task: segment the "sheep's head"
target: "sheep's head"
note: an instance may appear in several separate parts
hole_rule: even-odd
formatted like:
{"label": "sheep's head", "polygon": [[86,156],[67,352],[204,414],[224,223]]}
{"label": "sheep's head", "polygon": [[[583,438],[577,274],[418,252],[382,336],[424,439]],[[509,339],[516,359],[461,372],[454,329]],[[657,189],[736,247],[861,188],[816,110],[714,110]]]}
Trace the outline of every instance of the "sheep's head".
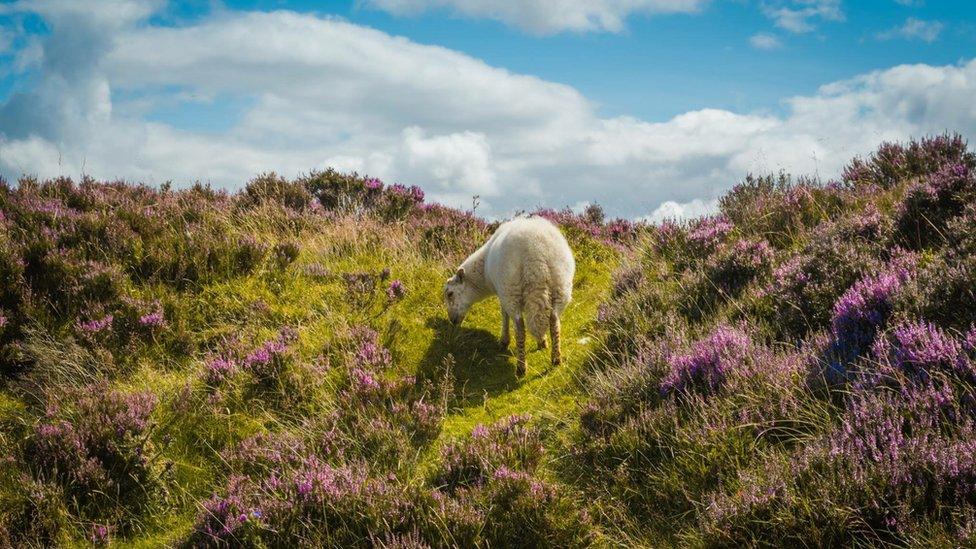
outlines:
{"label": "sheep's head", "polygon": [[462,322],[469,309],[474,302],[476,293],[473,287],[466,279],[463,267],[458,269],[454,276],[447,280],[444,287],[444,297],[448,311],[448,316],[452,324],[457,325]]}

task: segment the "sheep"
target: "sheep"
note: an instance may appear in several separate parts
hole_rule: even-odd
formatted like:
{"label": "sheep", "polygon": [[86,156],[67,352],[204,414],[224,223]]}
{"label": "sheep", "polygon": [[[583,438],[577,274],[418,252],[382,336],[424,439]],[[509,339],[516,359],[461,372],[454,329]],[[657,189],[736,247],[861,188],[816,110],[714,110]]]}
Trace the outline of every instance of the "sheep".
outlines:
{"label": "sheep", "polygon": [[551,359],[553,366],[561,363],[560,334],[560,315],[571,301],[575,266],[575,259],[568,243],[558,228],[549,221],[540,217],[519,217],[501,224],[487,242],[465,260],[444,286],[444,295],[451,324],[460,325],[472,304],[494,295],[499,297],[502,315],[501,344],[507,349],[510,343],[509,318],[514,319],[517,355],[516,374],[521,378],[525,373],[525,332],[526,326],[541,348],[546,348],[545,334],[547,327],[551,337]]}

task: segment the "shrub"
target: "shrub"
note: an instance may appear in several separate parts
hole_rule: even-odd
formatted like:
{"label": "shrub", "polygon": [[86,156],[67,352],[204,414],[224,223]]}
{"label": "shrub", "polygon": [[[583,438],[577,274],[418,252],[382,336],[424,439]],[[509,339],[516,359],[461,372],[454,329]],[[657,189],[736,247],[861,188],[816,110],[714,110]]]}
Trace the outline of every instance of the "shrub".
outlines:
{"label": "shrub", "polygon": [[888,225],[876,210],[869,210],[864,213],[821,225],[813,232],[801,250],[774,270],[772,280],[764,291],[768,305],[768,319],[777,337],[793,341],[801,338],[810,332],[827,327],[831,320],[834,304],[851,285],[875,268],[884,251]]}
{"label": "shrub", "polygon": [[911,249],[919,249],[931,247],[945,242],[948,238],[946,231],[951,220],[963,213],[965,206],[976,199],[976,168],[963,164],[945,166],[922,181],[911,186],[899,208],[897,223],[898,238],[903,245]]}
{"label": "shrub", "polygon": [[971,383],[976,383],[972,362],[963,351],[961,343],[931,323],[915,321],[903,323],[893,328],[891,332],[877,340],[873,348],[874,355],[886,366],[926,383],[935,374],[953,374]]}
{"label": "shrub", "polygon": [[150,393],[125,394],[110,390],[103,385],[93,385],[64,399],[64,404],[51,404],[44,417],[34,428],[26,444],[25,457],[32,474],[38,479],[60,485],[69,509],[78,519],[109,524],[123,532],[132,528],[143,515],[156,505],[162,485],[159,474],[150,461],[154,449],[148,435],[151,427],[150,416],[156,405],[156,397]]}
{"label": "shrub", "polygon": [[722,214],[745,234],[764,239],[777,249],[788,248],[806,231],[823,222],[834,220],[843,214],[850,206],[852,195],[836,183],[824,185],[805,179],[794,181],[784,174],[759,177],[749,176],[720,199],[719,206]]}
{"label": "shrub", "polygon": [[866,160],[856,157],[843,171],[843,180],[850,185],[859,188],[874,184],[886,188],[890,188],[906,180],[929,175],[950,164],[962,164],[976,168],[976,156],[971,152],[962,137],[956,134],[947,134],[911,141],[906,145],[894,143],[884,143]]}
{"label": "shrub", "polygon": [[694,345],[689,353],[674,355],[668,359],[670,370],[661,382],[660,389],[662,395],[696,392],[711,394],[720,390],[731,370],[741,367],[751,351],[751,339],[741,330],[727,326],[719,326],[707,337]]}
{"label": "shrub", "polygon": [[682,297],[682,312],[691,319],[698,319],[714,310],[715,305],[737,297],[754,281],[765,279],[772,271],[773,251],[765,241],[740,240],[732,244],[723,245],[707,259],[700,273],[692,273],[688,293]]}
{"label": "shrub", "polygon": [[267,173],[254,178],[246,184],[240,198],[241,206],[252,207],[268,201],[299,211],[303,211],[309,208],[313,200],[313,196],[301,181],[290,182],[274,173]]}
{"label": "shrub", "polygon": [[538,466],[543,450],[539,431],[528,425],[529,418],[525,416],[510,416],[488,427],[480,425],[473,430],[470,439],[465,443],[448,445],[443,449],[440,465],[431,482],[435,486],[449,493],[454,493],[459,489],[483,485],[502,467],[523,471],[532,471]]}

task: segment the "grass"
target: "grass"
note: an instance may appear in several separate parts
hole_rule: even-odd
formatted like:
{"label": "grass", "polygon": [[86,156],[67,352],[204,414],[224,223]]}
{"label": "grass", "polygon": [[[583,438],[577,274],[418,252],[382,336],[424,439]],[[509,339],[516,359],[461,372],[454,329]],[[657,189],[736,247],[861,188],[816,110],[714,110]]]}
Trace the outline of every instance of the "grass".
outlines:
{"label": "grass", "polygon": [[[284,271],[268,269],[203,286],[198,291],[171,294],[186,315],[192,340],[215,341],[236,336],[253,342],[271,336],[278,326],[289,325],[299,328],[298,354],[308,359],[327,351],[350,327],[365,324],[376,328],[383,344],[391,350],[397,373],[437,376],[449,356],[456,387],[438,439],[425,447],[413,473],[418,483],[436,467],[442,445],[467,437],[477,424],[488,424],[517,413],[551,420],[567,417],[576,406],[579,376],[597,341],[592,329],[598,305],[608,296],[612,272],[622,252],[614,247],[587,238],[574,241],[577,264],[573,301],[563,314],[563,364],[552,367],[548,350],[540,350],[530,340],[527,375],[516,378],[513,351],[504,349],[499,344],[500,312],[495,297],[474,306],[461,327],[449,324],[441,299],[442,285],[462,257],[457,252],[441,257],[424,257],[400,237],[398,229],[363,218],[349,217],[300,233],[301,256]],[[292,428],[303,420],[263,403],[239,402],[216,418],[202,422],[171,409],[171,402],[187,384],[194,384],[203,365],[199,358],[172,359],[161,345],[148,345],[131,374],[115,382],[123,391],[150,391],[162,397],[163,405],[154,437],[171,439],[158,459],[174,463],[170,512],[145,523],[141,534],[122,542],[122,546],[143,547],[174,544],[188,535],[202,499],[221,490],[220,452],[254,433]],[[357,272],[378,273],[386,269],[408,289],[403,300],[386,303],[380,291],[360,302],[350,300],[342,274]],[[22,410],[18,399],[0,392],[0,414],[11,417]],[[312,409],[328,410],[331,394],[320,394]],[[271,241],[275,235],[268,227],[254,226],[249,228]],[[146,293],[166,292],[159,287]]]}

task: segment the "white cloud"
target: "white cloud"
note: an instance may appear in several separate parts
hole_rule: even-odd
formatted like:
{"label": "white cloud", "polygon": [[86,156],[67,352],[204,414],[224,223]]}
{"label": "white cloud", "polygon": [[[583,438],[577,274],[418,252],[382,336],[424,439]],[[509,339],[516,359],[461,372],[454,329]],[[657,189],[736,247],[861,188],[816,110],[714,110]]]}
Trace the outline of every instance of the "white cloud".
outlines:
{"label": "white cloud", "polygon": [[936,21],[926,21],[915,18],[908,18],[903,25],[888,30],[877,34],[877,38],[883,40],[888,40],[898,38],[909,40],[920,40],[929,43],[936,41],[939,37],[944,27],[943,23]]}
{"label": "white cloud", "polygon": [[158,10],[165,4],[165,0],[100,0],[96,2],[84,2],[76,0],[17,0],[0,6],[0,14],[24,12],[30,12],[35,13],[49,20],[76,20],[80,18],[91,19],[112,27],[117,27],[145,19]]}
{"label": "white cloud", "polygon": [[428,137],[423,129],[416,127],[411,127],[404,130],[398,172],[406,174],[414,173],[433,177],[432,187],[438,188],[443,193],[456,194],[460,193],[467,197],[475,195],[486,197],[496,196],[499,192],[492,167],[491,148],[485,135],[480,133],[464,132]]}
{"label": "white cloud", "polygon": [[763,11],[767,17],[773,20],[776,26],[794,33],[805,33],[815,30],[814,20],[829,21],[843,21],[845,16],[841,6],[841,0],[772,0],[763,3]]}
{"label": "white cloud", "polygon": [[718,199],[707,200],[699,199],[694,199],[687,202],[681,203],[673,201],[666,201],[659,206],[648,216],[641,218],[641,220],[652,223],[659,223],[666,220],[674,220],[679,221],[713,214],[718,211]]}
{"label": "white cloud", "polygon": [[549,34],[565,31],[601,31],[618,32],[623,29],[625,19],[632,14],[692,13],[699,10],[709,0],[361,0],[362,4],[398,15],[415,15],[429,10],[444,9],[465,17],[494,19],[536,34]]}
{"label": "white cloud", "polygon": [[[814,94],[788,99],[781,117],[702,108],[658,123],[629,117],[600,117],[595,106],[572,87],[500,69],[455,51],[416,43],[346,22],[289,12],[231,13],[175,29],[131,22],[107,34],[104,26],[81,22],[68,28],[56,25],[43,47],[36,89],[0,105],[0,173],[12,178],[25,171],[43,176],[87,173],[100,178],[122,178],[150,183],[204,181],[234,189],[256,174],[271,169],[290,177],[312,169],[334,166],[422,187],[435,199],[468,208],[475,193],[482,197],[479,212],[497,216],[541,205],[557,208],[589,201],[601,203],[610,215],[633,217],[694,212],[751,171],[837,174],[851,156],[868,152],[881,141],[952,130],[976,134],[976,62],[955,66],[904,65],[824,86]],[[228,130],[202,132],[144,120],[145,105],[197,98],[245,98],[235,121]],[[96,52],[76,52],[72,45],[90,43],[93,36],[103,36]]]}
{"label": "white cloud", "polygon": [[762,50],[772,50],[780,48],[782,44],[780,40],[777,36],[767,33],[758,33],[750,37],[749,41],[754,48]]}

